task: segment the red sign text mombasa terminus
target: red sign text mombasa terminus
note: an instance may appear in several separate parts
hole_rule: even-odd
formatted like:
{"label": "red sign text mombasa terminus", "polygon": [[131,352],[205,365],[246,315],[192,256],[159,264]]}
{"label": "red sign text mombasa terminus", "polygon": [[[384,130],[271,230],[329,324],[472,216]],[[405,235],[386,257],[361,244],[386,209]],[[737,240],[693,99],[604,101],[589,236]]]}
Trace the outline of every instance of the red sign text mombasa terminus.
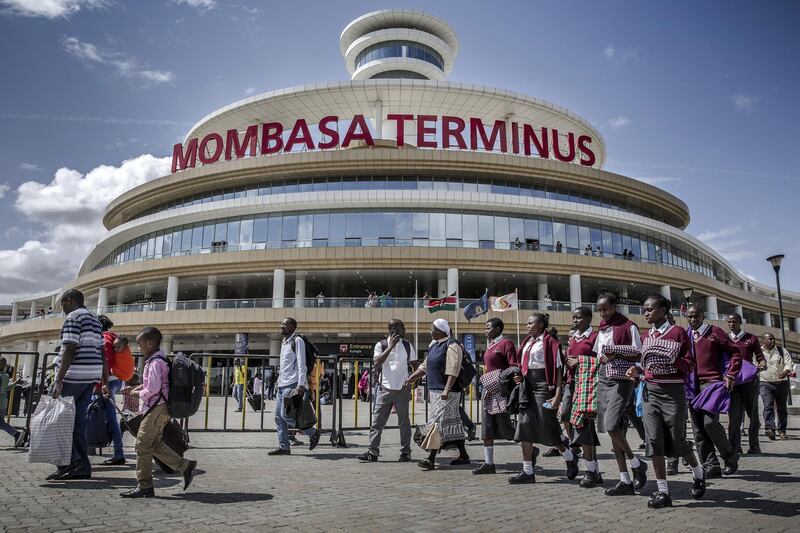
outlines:
{"label": "red sign text mombasa terminus", "polygon": [[[396,146],[405,146],[407,122],[416,121],[408,127],[416,128],[416,146],[420,148],[439,148],[440,144],[436,137],[437,123],[441,123],[441,148],[494,151],[530,156],[535,152],[540,158],[553,158],[565,162],[578,162],[584,166],[593,166],[597,159],[591,148],[592,136],[571,133],[559,134],[558,130],[511,122],[510,148],[505,121],[498,120],[489,128],[478,118],[465,119],[453,116],[398,114],[387,114],[387,121],[396,123]],[[326,116],[317,123],[316,128],[324,140],[315,141],[306,119],[297,119],[284,142],[285,129],[282,123],[272,122],[251,125],[242,133],[236,129],[227,130],[225,137],[218,133],[210,133],[201,139],[194,138],[185,143],[175,144],[173,149],[172,172],[196,167],[198,161],[204,165],[226,160],[288,152],[298,148],[309,150],[323,150],[349,147],[353,141],[363,141],[368,147],[375,144],[364,115],[354,115],[343,137],[336,129],[339,116]],[[469,146],[465,138],[465,132],[469,135]]]}

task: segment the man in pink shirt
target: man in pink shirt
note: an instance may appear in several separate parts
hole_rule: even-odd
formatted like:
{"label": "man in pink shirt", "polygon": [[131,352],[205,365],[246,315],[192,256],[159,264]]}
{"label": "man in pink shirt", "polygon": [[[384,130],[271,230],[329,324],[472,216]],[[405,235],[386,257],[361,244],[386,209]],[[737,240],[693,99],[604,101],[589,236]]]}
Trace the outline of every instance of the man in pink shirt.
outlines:
{"label": "man in pink shirt", "polygon": [[120,495],[125,498],[142,498],[154,496],[152,473],[152,465],[154,454],[163,463],[173,470],[183,473],[185,491],[192,481],[197,462],[183,458],[163,442],[162,435],[164,428],[171,419],[167,403],[169,396],[169,368],[166,357],[159,347],[163,336],[156,327],[147,327],[135,338],[142,356],[146,358],[142,385],[132,390],[130,394],[134,397],[138,396],[142,403],[140,413],[144,413],[136,438],[135,448],[137,455],[137,487]]}

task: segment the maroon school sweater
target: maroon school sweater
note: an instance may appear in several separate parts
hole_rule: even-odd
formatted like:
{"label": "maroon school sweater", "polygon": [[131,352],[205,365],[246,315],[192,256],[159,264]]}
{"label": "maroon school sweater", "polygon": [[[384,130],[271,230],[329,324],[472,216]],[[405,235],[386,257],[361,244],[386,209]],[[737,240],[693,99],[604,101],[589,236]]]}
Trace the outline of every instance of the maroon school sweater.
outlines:
{"label": "maroon school sweater", "polygon": [[[588,336],[578,338],[575,336],[571,336],[569,340],[567,352],[567,358],[570,356],[588,356],[597,357],[593,350],[598,334],[597,330],[593,330]],[[574,380],[574,376],[575,370],[568,368],[566,382],[571,384]]]}
{"label": "maroon school sweater", "polygon": [[746,331],[743,336],[738,340],[730,339],[739,347],[742,359],[754,364],[754,357],[757,363],[766,360],[762,352],[761,345],[757,337]]}
{"label": "maroon school sweater", "polygon": [[509,338],[505,338],[500,341],[487,348],[483,356],[485,368],[484,372],[487,373],[496,370],[503,370],[513,365],[518,365],[516,348]]}
{"label": "maroon school sweater", "polygon": [[738,376],[741,366],[741,356],[739,348],[721,328],[710,324],[705,332],[698,340],[694,341],[694,352],[697,368],[697,377],[700,383],[719,381],[723,379],[721,371],[722,355],[725,351],[731,356],[730,361],[726,375],[734,379]]}

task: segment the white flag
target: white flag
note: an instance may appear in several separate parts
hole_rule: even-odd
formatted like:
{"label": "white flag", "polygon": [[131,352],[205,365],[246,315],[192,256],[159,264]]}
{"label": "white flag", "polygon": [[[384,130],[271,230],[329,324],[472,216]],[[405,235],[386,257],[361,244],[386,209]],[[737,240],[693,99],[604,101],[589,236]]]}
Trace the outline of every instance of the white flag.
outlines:
{"label": "white flag", "polygon": [[518,296],[516,292],[497,297],[491,297],[491,302],[490,306],[492,311],[501,312],[516,310],[518,309]]}

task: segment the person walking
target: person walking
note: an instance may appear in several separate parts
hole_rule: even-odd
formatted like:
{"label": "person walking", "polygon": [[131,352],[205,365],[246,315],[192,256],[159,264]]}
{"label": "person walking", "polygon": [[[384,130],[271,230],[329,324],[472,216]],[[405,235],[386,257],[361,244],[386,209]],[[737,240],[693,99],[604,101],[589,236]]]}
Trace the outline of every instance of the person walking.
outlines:
{"label": "person walking", "polygon": [[[309,398],[308,385],[308,374],[306,366],[306,350],[305,341],[297,332],[297,321],[289,316],[280,323],[280,330],[283,337],[280,355],[280,364],[275,409],[275,418],[278,442],[278,448],[267,453],[271,456],[291,455],[289,429],[297,424],[294,417],[287,415],[284,404],[286,396],[293,391],[303,394],[305,400]],[[320,430],[314,427],[299,431],[310,437],[309,450],[313,450],[318,445],[320,438]]]}
{"label": "person walking", "polygon": [[[787,440],[787,403],[790,393],[790,387],[787,378],[792,372],[793,364],[791,356],[784,348],[776,345],[774,336],[769,332],[762,336],[763,343],[762,348],[766,361],[766,369],[760,372],[760,394],[764,407],[765,434],[768,439],[776,440],[776,429],[781,440]],[[775,423],[775,415],[776,409],[778,420],[777,427]]]}
{"label": "person walking", "polygon": [[[470,460],[465,447],[464,428],[458,410],[461,402],[462,388],[457,378],[459,374],[463,355],[463,348],[452,338],[449,323],[444,319],[439,318],[433,321],[431,328],[432,343],[429,347],[427,356],[423,362],[406,380],[406,386],[412,388],[415,381],[425,375],[427,382],[431,412],[427,425],[427,430],[432,431],[437,427],[440,432],[442,445],[452,443],[458,448],[459,456],[449,464],[454,465],[469,464]],[[424,470],[435,470],[435,457],[439,453],[439,448],[430,450],[429,458],[418,461],[418,466]]]}
{"label": "person walking", "polygon": [[6,422],[6,418],[9,396],[9,387],[16,385],[16,380],[11,383],[9,374],[7,372],[7,361],[4,357],[0,356],[0,429],[9,434],[13,439],[14,445],[19,439],[21,432],[17,430]]}
{"label": "person walking", "polygon": [[86,309],[84,302],[84,296],[78,289],[69,289],[62,295],[61,302],[62,309],[66,317],[61,330],[61,350],[59,354],[58,370],[53,384],[52,398],[73,397],[75,404],[75,420],[72,439],[71,464],[59,466],[55,472],[47,476],[46,480],[90,479],[92,470],[88,455],[86,432],[86,417],[95,383],[100,382],[103,387],[107,382],[107,369],[103,352],[102,326],[97,317]]}
{"label": "person walking", "polygon": [[570,448],[564,446],[561,439],[561,429],[556,415],[562,399],[564,364],[565,363],[561,347],[554,333],[548,330],[549,316],[544,313],[534,313],[528,318],[527,325],[528,334],[521,344],[517,355],[522,375],[515,376],[515,382],[527,389],[529,400],[525,409],[520,408],[514,439],[521,444],[523,459],[523,468],[521,472],[508,478],[510,484],[522,484],[535,483],[535,476],[533,470],[535,459],[534,443],[555,447],[561,453],[566,465],[568,479],[573,480],[578,475],[578,459]]}
{"label": "person walking", "polygon": [[113,323],[106,315],[100,315],[98,319],[102,329],[104,358],[108,369],[108,378],[107,385],[102,388],[103,402],[106,418],[111,431],[113,446],[113,453],[112,457],[102,462],[103,465],[124,465],[126,461],[123,448],[122,433],[117,416],[115,400],[116,394],[121,390],[123,383],[111,370],[113,361],[116,356],[115,344],[118,338],[116,334],[112,331]]}
{"label": "person walking", "polygon": [[393,319],[388,322],[388,337],[375,344],[373,355],[373,368],[380,368],[377,393],[374,400],[373,419],[369,434],[369,449],[357,457],[360,461],[373,462],[378,461],[382,433],[394,406],[400,431],[401,447],[400,462],[409,462],[411,455],[411,427],[409,415],[410,389],[404,385],[409,376],[409,366],[417,362],[417,355],[412,345],[404,337],[406,332],[403,320]]}
{"label": "person walking", "polygon": [[233,396],[237,403],[237,407],[236,412],[241,412],[243,407],[242,404],[244,392],[244,388],[246,384],[247,379],[243,362],[241,358],[234,358],[234,373]]}
{"label": "person walking", "polygon": [[[758,437],[760,426],[758,409],[759,387],[759,378],[756,374],[756,378],[752,381],[735,385],[731,394],[729,413],[729,423],[728,434],[730,443],[734,450],[741,454],[742,427],[745,413],[749,417],[748,435],[749,447],[746,455],[760,455],[761,451]],[[730,332],[730,338],[740,349],[742,360],[757,365],[760,371],[766,370],[767,363],[761,348],[761,344],[758,338],[742,329],[742,317],[736,313],[732,313],[727,318],[727,322]]]}

